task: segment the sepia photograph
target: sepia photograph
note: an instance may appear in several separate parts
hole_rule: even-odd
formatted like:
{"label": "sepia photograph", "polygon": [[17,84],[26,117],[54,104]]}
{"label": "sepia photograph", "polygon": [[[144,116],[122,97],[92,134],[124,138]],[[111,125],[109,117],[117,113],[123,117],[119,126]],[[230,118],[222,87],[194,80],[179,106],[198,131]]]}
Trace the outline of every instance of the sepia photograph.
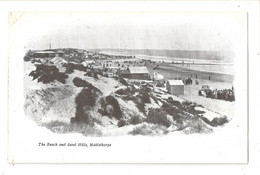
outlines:
{"label": "sepia photograph", "polygon": [[[236,120],[234,114],[236,99],[236,87],[234,87],[236,50],[236,38],[240,33],[232,28],[237,21],[231,21],[236,14],[225,14],[207,13],[203,14],[191,13],[176,14],[178,13],[102,14],[34,14],[39,17],[34,27],[36,32],[24,47],[24,111],[27,117],[33,119],[38,126],[47,128],[56,133],[80,133],[87,136],[143,135],[147,136],[172,135],[177,132],[184,134],[211,134],[225,128],[232,128]],[[41,26],[42,32],[37,31],[37,24]],[[48,26],[53,26],[49,30]]]}
{"label": "sepia photograph", "polygon": [[252,175],[260,173],[259,106],[260,44],[259,40],[260,32],[260,2],[253,0],[228,0],[218,1],[212,0],[200,1],[194,0],[182,1],[176,0],[164,1],[5,1],[0,1],[0,73],[1,77],[0,124],[0,175],[32,174],[47,175],[58,174],[67,175],[78,174],[149,175],[169,175],[173,174],[188,175],[198,174],[203,175],[216,175],[225,174]]}
{"label": "sepia photograph", "polygon": [[[10,110],[9,117],[10,143],[9,162],[86,163],[134,162],[147,163],[247,163],[247,75],[247,12],[132,12],[9,12],[9,64]],[[37,150],[38,156],[24,156],[25,152],[20,150],[24,147]],[[140,159],[132,155],[120,157],[121,153],[129,149],[139,155],[143,155]],[[109,154],[110,156],[93,156],[97,150],[99,155]],[[162,148],[170,154],[161,153]],[[28,143],[23,140],[23,135],[27,135],[26,139]],[[80,157],[80,154],[92,156]],[[148,152],[154,152],[147,157]],[[74,158],[68,158],[71,153]],[[30,128],[26,132],[23,128]],[[53,156],[48,157],[47,152]],[[62,155],[69,156],[64,159]]]}

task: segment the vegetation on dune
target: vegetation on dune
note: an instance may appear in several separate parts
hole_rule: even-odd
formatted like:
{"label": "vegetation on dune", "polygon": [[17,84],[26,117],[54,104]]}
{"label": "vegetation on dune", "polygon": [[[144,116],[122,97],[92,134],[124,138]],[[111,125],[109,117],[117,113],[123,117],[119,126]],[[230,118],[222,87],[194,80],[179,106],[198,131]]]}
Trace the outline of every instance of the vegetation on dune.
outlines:
{"label": "vegetation on dune", "polygon": [[145,114],[145,103],[151,103],[150,95],[152,95],[146,90],[148,89],[143,88],[137,89],[133,86],[129,86],[125,89],[120,89],[115,92],[116,94],[121,95],[121,98],[126,101],[130,101],[129,100],[133,101],[136,105],[136,106],[139,110]]}
{"label": "vegetation on dune", "polygon": [[45,126],[45,127],[56,133],[64,134],[67,133],[81,133],[86,136],[101,136],[102,134],[101,130],[98,129],[85,123],[68,123],[57,121],[52,121],[43,125]]}
{"label": "vegetation on dune", "polygon": [[[200,106],[195,103],[187,101],[181,102],[175,100],[171,97],[165,99],[160,95],[159,90],[155,92],[153,85],[144,81],[129,81],[119,76],[114,79],[118,81],[115,87],[113,88],[124,87],[107,96],[103,96],[102,92],[96,87],[84,79],[77,77],[73,79],[73,83],[76,87],[80,87],[83,89],[75,97],[76,110],[74,118],[72,116],[70,123],[66,123],[58,121],[53,121],[43,125],[45,126],[54,132],[61,133],[67,133],[74,132],[81,133],[85,135],[102,135],[101,131],[93,127],[96,125],[103,125],[109,123],[118,127],[123,127],[127,125],[138,125],[128,134],[135,135],[163,135],[168,133],[171,129],[183,132],[184,134],[201,133],[211,133],[213,129],[209,126],[215,127],[223,125],[229,121],[226,116],[215,118],[211,121],[201,115],[206,112],[197,110],[194,107]],[[26,54],[23,61],[30,61],[33,63],[39,62],[40,64],[36,65],[36,70],[33,71],[28,75],[33,77],[33,80],[38,79],[38,82],[49,83],[55,80],[64,83],[69,74],[70,74],[77,70],[86,72],[84,76],[94,77],[97,82],[99,78],[99,75],[103,75],[102,69],[97,69],[86,67],[81,64],[69,63],[62,65],[66,68],[65,73],[59,71],[57,67],[53,65],[47,65],[41,64],[39,60],[29,58]],[[48,109],[54,103],[51,99],[52,93],[47,93],[42,99],[49,101]],[[81,53],[75,56],[74,51],[69,49],[64,53],[74,55],[77,60],[81,59],[82,57]],[[137,108],[131,109],[126,106],[127,101],[132,101]],[[58,90],[52,89],[47,89],[54,92]],[[126,103],[121,104],[123,99]],[[118,82],[125,86],[118,85]],[[69,84],[67,86],[74,87]],[[74,93],[73,89],[70,93]],[[107,116],[103,118],[102,116]]]}
{"label": "vegetation on dune", "polygon": [[25,62],[27,62],[31,60],[31,58],[27,55],[25,55],[23,59],[24,59]]}
{"label": "vegetation on dune", "polygon": [[86,70],[86,74],[83,75],[86,76],[92,77],[96,79],[100,79],[98,77],[98,74],[101,75],[103,74],[98,70],[91,69],[87,68]]}
{"label": "vegetation on dune", "polygon": [[122,77],[120,76],[117,78],[119,82],[123,85],[128,86],[130,84]]}
{"label": "vegetation on dune", "polygon": [[61,49],[64,53],[64,59],[67,61],[79,63],[83,62],[86,58],[86,53],[85,55],[84,50],[82,50],[71,48],[67,48],[65,49]]}
{"label": "vegetation on dune", "polygon": [[190,118],[186,119],[183,123],[184,124],[180,126],[178,130],[179,130],[186,134],[195,134],[193,133],[207,134],[213,132],[213,130],[206,125],[199,117],[193,117],[195,118]]}
{"label": "vegetation on dune", "polygon": [[105,98],[106,102],[107,105],[111,105],[113,108],[113,110],[112,115],[117,119],[118,119],[122,118],[122,114],[118,101],[112,96],[108,96]]}
{"label": "vegetation on dune", "polygon": [[206,113],[204,111],[200,111],[195,109],[195,107],[199,106],[195,103],[187,101],[183,101],[185,102],[182,102],[182,109],[187,112],[191,114],[196,115]]}
{"label": "vegetation on dune", "polygon": [[73,80],[74,85],[78,87],[86,87],[92,90],[97,92],[98,94],[102,94],[102,92],[97,88],[90,83],[85,80],[82,79],[78,77],[75,77]]}
{"label": "vegetation on dune", "polygon": [[171,121],[167,116],[168,115],[166,111],[165,111],[160,108],[158,109],[151,109],[149,112],[147,117],[145,121],[148,123],[156,124],[161,125],[167,127],[171,126],[172,122]]}
{"label": "vegetation on dune", "polygon": [[173,100],[173,98],[172,97],[168,97],[167,102],[172,105],[181,109],[182,109],[182,105],[179,101]]}
{"label": "vegetation on dune", "polygon": [[74,72],[74,70],[84,71],[85,72],[86,71],[86,67],[85,66],[81,64],[80,64],[69,63],[65,64],[62,66],[66,68],[65,74],[66,73],[70,74]]}
{"label": "vegetation on dune", "polygon": [[92,84],[85,82],[83,81],[85,80],[75,79],[78,80],[80,85],[86,85],[76,97],[75,99],[76,107],[76,112],[75,117],[71,118],[71,122],[74,123],[74,122],[79,123],[86,123],[92,125],[93,125],[93,121],[89,113],[90,109],[94,107],[97,101],[98,97],[102,94],[100,90],[92,85]]}
{"label": "vegetation on dune", "polygon": [[130,122],[131,123],[129,124],[136,125],[143,122],[143,119],[140,115],[136,114],[135,115],[131,117]]}
{"label": "vegetation on dune", "polygon": [[33,77],[33,81],[34,80],[38,78],[38,82],[43,82],[45,84],[52,82],[55,80],[56,80],[64,84],[65,83],[65,79],[68,78],[68,75],[64,73],[58,71],[60,70],[56,67],[57,66],[51,65],[52,66],[42,64],[38,64],[37,66],[36,64],[36,70],[33,71],[28,75]]}
{"label": "vegetation on dune", "polygon": [[94,86],[90,83],[78,77],[75,77],[73,80],[74,85],[78,87],[91,87]]}
{"label": "vegetation on dune", "polygon": [[213,119],[214,120],[210,121],[206,118],[202,116],[200,118],[206,123],[211,126],[214,127],[220,126],[225,124],[229,122],[226,116],[221,117],[217,118],[213,118]]}
{"label": "vegetation on dune", "polygon": [[132,131],[129,132],[129,134],[134,135],[144,135],[144,136],[148,135],[152,136],[153,135],[164,135],[168,133],[169,132],[166,127],[165,127],[161,125],[157,125],[159,124],[155,125],[143,124],[143,125],[135,127]]}
{"label": "vegetation on dune", "polygon": [[119,120],[123,117],[121,109],[118,102],[116,98],[110,95],[106,97],[101,99],[100,101],[101,107],[101,109],[99,109],[99,113],[103,115],[107,115],[109,117],[114,117],[118,120]]}
{"label": "vegetation on dune", "polygon": [[126,96],[130,96],[134,94],[134,92],[135,88],[133,86],[129,86],[125,89],[120,89],[116,91],[115,90],[115,94]]}
{"label": "vegetation on dune", "polygon": [[118,122],[118,127],[122,127],[127,125],[128,124],[126,120],[124,119],[120,119]]}
{"label": "vegetation on dune", "polygon": [[181,116],[185,115],[183,111],[182,110],[171,105],[167,103],[163,103],[162,107],[160,109],[164,111],[174,119],[172,120],[174,120],[178,123],[182,123],[182,119],[183,117]]}
{"label": "vegetation on dune", "polygon": [[42,63],[41,60],[37,59],[32,59],[31,62],[31,63],[35,64],[33,63]]}

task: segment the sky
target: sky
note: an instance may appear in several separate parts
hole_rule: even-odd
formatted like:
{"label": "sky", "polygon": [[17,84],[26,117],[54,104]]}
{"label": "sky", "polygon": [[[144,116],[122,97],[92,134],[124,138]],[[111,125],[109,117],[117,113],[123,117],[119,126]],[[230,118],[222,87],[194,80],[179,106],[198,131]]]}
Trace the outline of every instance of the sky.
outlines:
{"label": "sky", "polygon": [[52,48],[68,48],[91,49],[147,49],[180,50],[201,50],[229,52],[235,49],[237,43],[239,43],[239,37],[246,34],[246,22],[245,14],[237,13],[197,13],[193,12],[187,13],[147,13],[125,13],[120,13],[30,13],[23,16],[24,20],[20,20],[20,25],[26,26],[25,29],[28,33],[28,37],[25,45],[25,49],[39,50],[42,49],[48,49],[51,43]]}

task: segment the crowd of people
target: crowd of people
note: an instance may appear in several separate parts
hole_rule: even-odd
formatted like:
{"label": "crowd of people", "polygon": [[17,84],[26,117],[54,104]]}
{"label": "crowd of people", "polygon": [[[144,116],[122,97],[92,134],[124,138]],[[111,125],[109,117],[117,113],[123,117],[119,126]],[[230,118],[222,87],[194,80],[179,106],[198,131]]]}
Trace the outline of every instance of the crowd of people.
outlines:
{"label": "crowd of people", "polygon": [[217,99],[229,101],[235,101],[234,89],[233,87],[230,89],[224,89],[220,90],[214,89],[216,90],[207,89],[199,90],[199,92],[198,92],[200,96],[204,96],[208,98],[212,98]]}

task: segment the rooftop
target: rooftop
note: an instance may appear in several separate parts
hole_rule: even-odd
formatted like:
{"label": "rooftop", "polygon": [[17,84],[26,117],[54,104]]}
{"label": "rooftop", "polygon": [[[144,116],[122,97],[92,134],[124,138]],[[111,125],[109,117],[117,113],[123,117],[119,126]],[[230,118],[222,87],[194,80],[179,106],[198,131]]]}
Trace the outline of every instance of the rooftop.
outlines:
{"label": "rooftop", "polygon": [[130,73],[134,74],[141,73],[148,73],[149,75],[149,72],[147,68],[148,67],[143,66],[141,67],[130,67],[128,68],[130,72]]}
{"label": "rooftop", "polygon": [[169,82],[169,85],[184,85],[183,81],[181,80],[170,80],[166,81]]}
{"label": "rooftop", "polygon": [[31,52],[36,53],[44,54],[45,53],[50,54],[61,53],[65,53],[63,51],[59,50],[55,51],[49,50],[43,50],[41,51],[33,51]]}

